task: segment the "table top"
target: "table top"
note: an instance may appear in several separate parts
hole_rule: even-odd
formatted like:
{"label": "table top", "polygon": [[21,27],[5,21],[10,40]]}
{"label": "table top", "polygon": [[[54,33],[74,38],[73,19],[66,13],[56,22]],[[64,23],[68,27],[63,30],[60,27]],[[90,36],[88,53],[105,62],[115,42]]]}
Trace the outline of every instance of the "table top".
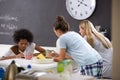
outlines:
{"label": "table top", "polygon": [[14,58],[14,59],[0,60],[0,66],[2,66],[6,67],[14,60],[15,61],[17,66],[20,67],[24,67],[26,69],[28,65],[31,65],[32,69],[39,70],[43,70],[51,68],[53,68],[57,67],[57,62],[54,62],[46,64],[41,64],[35,63],[31,60],[27,60],[23,58]]}
{"label": "table top", "polygon": [[[26,67],[30,64],[32,67],[32,69],[37,70],[44,70],[52,68],[56,68],[57,66],[57,62],[55,62],[48,64],[41,64],[33,63],[32,60],[28,60],[21,58],[15,58],[15,59],[1,60],[0,61],[0,66],[2,66],[6,67],[14,60],[15,61],[17,66],[22,66],[20,67],[28,68]],[[90,76],[84,76],[80,75],[79,70],[77,73],[73,73],[72,75],[72,79],[70,80],[80,80],[78,79],[87,80],[94,80],[96,79]],[[53,79],[52,76],[48,79],[50,80],[51,77],[52,79],[52,80],[53,80],[54,76]],[[42,80],[44,79],[40,79],[43,77],[39,77],[41,78],[37,80]]]}

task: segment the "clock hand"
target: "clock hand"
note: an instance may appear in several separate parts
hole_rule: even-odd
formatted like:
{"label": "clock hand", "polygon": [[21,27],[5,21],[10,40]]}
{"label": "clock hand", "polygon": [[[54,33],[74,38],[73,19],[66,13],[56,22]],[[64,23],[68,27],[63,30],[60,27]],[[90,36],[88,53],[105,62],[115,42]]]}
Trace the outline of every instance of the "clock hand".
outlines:
{"label": "clock hand", "polygon": [[88,5],[84,3],[80,3],[83,4],[85,6],[86,6]]}
{"label": "clock hand", "polygon": [[80,4],[82,4],[82,1],[80,1],[78,0],[79,4],[78,5],[79,8]]}
{"label": "clock hand", "polygon": [[78,0],[79,4],[78,5],[79,8],[80,4],[82,4],[82,1],[84,1],[84,0],[80,1]]}
{"label": "clock hand", "polygon": [[81,4],[78,4],[78,8],[80,5]]}
{"label": "clock hand", "polygon": [[82,2],[83,0],[80,2],[79,0],[77,1],[81,3],[79,4],[78,5],[79,8],[80,4],[84,4],[82,5],[86,6],[88,5]]}
{"label": "clock hand", "polygon": [[[78,8],[80,5],[81,4],[78,4]],[[79,0],[77,1],[80,2]]]}

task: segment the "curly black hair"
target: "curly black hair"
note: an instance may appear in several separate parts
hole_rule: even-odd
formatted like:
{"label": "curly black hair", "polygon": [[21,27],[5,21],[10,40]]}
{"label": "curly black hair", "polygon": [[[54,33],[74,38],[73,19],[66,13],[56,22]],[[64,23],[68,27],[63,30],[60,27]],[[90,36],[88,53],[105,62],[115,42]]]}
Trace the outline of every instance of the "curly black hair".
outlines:
{"label": "curly black hair", "polygon": [[13,39],[15,43],[17,43],[22,39],[26,39],[29,43],[33,42],[33,35],[29,30],[25,29],[18,29],[20,30],[16,30],[13,35]]}

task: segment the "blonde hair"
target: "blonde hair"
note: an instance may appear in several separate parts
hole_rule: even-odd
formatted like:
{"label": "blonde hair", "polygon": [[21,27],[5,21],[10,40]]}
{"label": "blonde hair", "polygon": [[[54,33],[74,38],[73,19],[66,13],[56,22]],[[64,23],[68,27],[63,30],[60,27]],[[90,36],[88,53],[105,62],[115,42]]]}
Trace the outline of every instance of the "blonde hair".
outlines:
{"label": "blonde hair", "polygon": [[[102,34],[95,29],[92,23],[88,20],[84,20],[80,22],[79,26],[80,28],[84,28],[85,30],[87,41],[93,48],[94,46],[94,39],[93,39],[95,35],[100,41],[101,41],[104,47],[108,49],[108,48],[112,47],[112,45],[110,41]],[[94,35],[94,36],[93,37],[93,35]]]}

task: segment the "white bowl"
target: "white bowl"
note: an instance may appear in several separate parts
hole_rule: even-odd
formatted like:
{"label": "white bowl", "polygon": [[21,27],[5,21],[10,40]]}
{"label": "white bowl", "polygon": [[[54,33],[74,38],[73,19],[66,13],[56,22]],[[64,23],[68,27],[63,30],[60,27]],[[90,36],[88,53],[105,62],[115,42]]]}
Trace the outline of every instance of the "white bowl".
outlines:
{"label": "white bowl", "polygon": [[51,58],[42,59],[38,59],[35,57],[32,58],[33,63],[37,63],[40,64],[38,63],[43,64],[53,63],[55,61]]}

